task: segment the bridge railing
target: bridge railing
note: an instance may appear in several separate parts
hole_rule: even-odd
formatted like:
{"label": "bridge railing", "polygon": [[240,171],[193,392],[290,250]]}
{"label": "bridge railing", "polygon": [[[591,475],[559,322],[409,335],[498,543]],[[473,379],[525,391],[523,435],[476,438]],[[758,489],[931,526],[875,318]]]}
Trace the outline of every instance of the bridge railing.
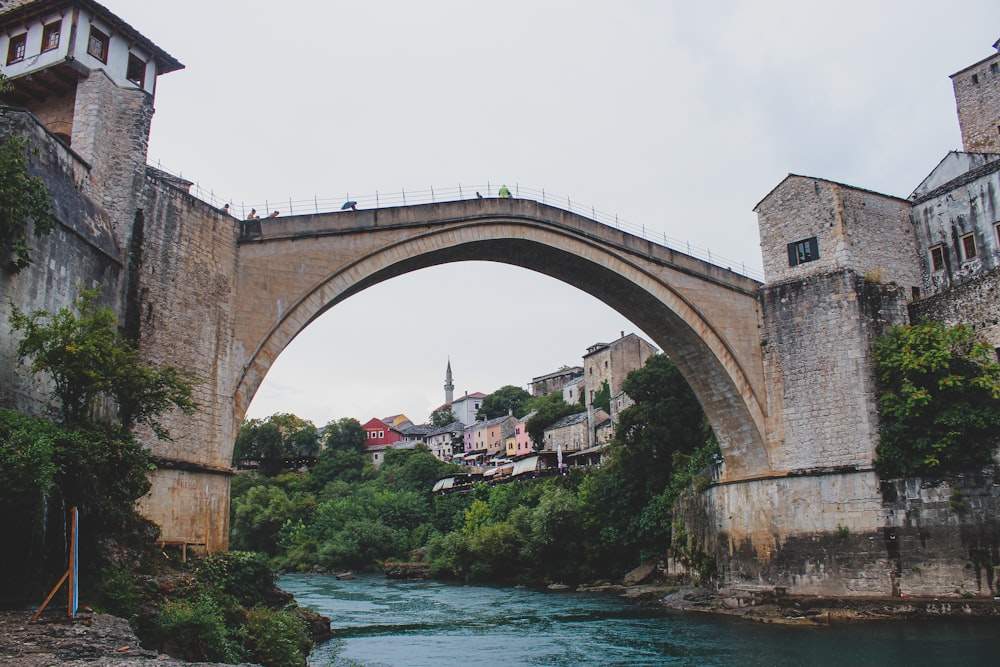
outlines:
{"label": "bridge railing", "polygon": [[[260,202],[244,202],[225,199],[193,182],[190,194],[216,207],[222,207],[227,202],[234,217],[245,219],[254,208],[261,218],[276,210],[282,215],[296,215],[337,211],[352,201],[359,209],[368,209],[454,201],[484,197],[496,197],[501,183],[488,181],[480,184],[459,184],[450,187],[377,191],[372,194],[355,194],[347,192],[341,197],[314,197],[307,199],[264,200]],[[514,183],[507,186],[514,198],[528,199],[566,210],[730,270],[763,283],[763,273],[754,267],[749,267],[742,261],[728,259],[709,250],[669,236],[665,233],[622,219],[616,214],[607,212],[569,197]],[[173,173],[157,164],[156,168],[169,174]]]}

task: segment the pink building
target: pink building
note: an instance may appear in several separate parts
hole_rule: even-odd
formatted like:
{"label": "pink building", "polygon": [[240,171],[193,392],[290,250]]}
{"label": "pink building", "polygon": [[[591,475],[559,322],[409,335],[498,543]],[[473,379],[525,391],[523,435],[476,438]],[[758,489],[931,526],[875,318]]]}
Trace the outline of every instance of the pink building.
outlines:
{"label": "pink building", "polygon": [[526,425],[527,421],[533,417],[537,411],[533,411],[516,421],[515,427],[515,448],[514,455],[519,456],[531,453],[533,450],[533,444],[530,436],[527,431]]}

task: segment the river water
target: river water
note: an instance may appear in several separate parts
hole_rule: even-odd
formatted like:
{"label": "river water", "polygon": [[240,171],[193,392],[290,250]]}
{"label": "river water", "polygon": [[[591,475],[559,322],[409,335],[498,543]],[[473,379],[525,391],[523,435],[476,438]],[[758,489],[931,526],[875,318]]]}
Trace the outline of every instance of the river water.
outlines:
{"label": "river water", "polygon": [[337,637],[313,650],[309,667],[354,667],[585,666],[658,667],[668,665],[796,665],[865,666],[923,665],[946,666],[1000,665],[1000,622],[987,620],[900,621],[815,627],[781,626],[691,612],[683,613],[638,606],[614,596],[431,582],[401,582],[366,574],[343,582],[330,575],[286,575],[278,583],[301,603],[330,617]]}

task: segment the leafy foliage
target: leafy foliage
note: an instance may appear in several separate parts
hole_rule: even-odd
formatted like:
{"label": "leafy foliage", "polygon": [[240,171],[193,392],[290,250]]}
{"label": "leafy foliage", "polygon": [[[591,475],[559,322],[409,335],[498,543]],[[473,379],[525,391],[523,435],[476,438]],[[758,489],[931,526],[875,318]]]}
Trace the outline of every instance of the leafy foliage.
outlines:
{"label": "leafy foliage", "polygon": [[192,396],[196,378],[191,374],[175,367],[155,369],[141,363],[136,349],[118,333],[116,316],[110,308],[98,305],[100,290],[83,290],[75,300],[73,309],[63,308],[53,314],[43,311],[26,314],[14,307],[10,316],[11,331],[23,333],[16,352],[22,363],[30,358],[29,370],[33,373],[47,373],[54,381],[53,397],[60,403],[64,423],[78,426],[96,419],[99,400],[103,397],[111,398],[118,407],[120,424],[128,431],[136,424],[148,425],[160,438],[169,439],[169,434],[158,418],[172,406],[189,415],[198,407]]}
{"label": "leafy foliage", "polygon": [[[625,387],[638,401],[621,416],[627,429],[616,442],[610,460],[597,470],[491,486],[478,483],[468,495],[430,495],[434,481],[457,469],[441,462],[424,448],[386,451],[382,466],[377,471],[353,458],[363,456],[349,447],[322,452],[319,465],[300,475],[237,481],[233,487],[233,543],[241,548],[259,548],[275,554],[275,562],[282,568],[305,570],[318,565],[326,569],[369,568],[386,559],[406,560],[413,549],[426,548],[428,566],[435,575],[470,580],[484,580],[517,576],[568,581],[620,574],[639,563],[642,558],[665,553],[670,547],[672,507],[678,496],[720,452],[693,393],[668,358],[659,355],[629,376]],[[550,421],[577,412],[580,406],[565,404],[559,391],[548,396],[534,398],[529,405]]]}
{"label": "leafy foliage", "polygon": [[320,449],[318,430],[311,422],[290,414],[277,413],[263,420],[253,419],[244,421],[238,432],[234,447],[233,458],[234,462],[254,461],[260,464],[261,470],[268,475],[278,474],[283,468],[295,465],[297,461],[314,457],[318,454]]}
{"label": "leafy foliage", "polygon": [[561,392],[557,391],[541,397],[533,397],[529,407],[537,413],[526,422],[526,429],[531,438],[536,450],[541,450],[544,445],[544,430],[549,426],[562,418],[580,411],[580,406],[566,403]]}
{"label": "leafy foliage", "polygon": [[591,402],[595,409],[599,408],[610,414],[611,409],[610,406],[611,393],[609,384],[605,379],[599,389],[595,392]]}
{"label": "leafy foliage", "polygon": [[430,414],[429,419],[430,424],[438,428],[444,427],[458,420],[454,413],[451,405],[446,405],[435,410]]}
{"label": "leafy foliage", "polygon": [[266,556],[260,553],[250,552],[231,551],[212,553],[201,562],[197,570],[197,579],[233,598],[240,606],[249,607],[263,604],[274,587],[275,575]]}
{"label": "leafy foliage", "polygon": [[33,228],[35,238],[51,233],[54,227],[55,218],[52,212],[51,195],[41,178],[29,176],[27,165],[27,152],[30,146],[26,139],[11,135],[0,143],[0,253],[12,255],[5,263],[7,269],[15,274],[31,264],[30,248],[27,240],[29,223]]}
{"label": "leafy foliage", "polygon": [[489,420],[512,414],[516,417],[520,417],[528,412],[527,405],[532,397],[526,390],[507,384],[484,398],[482,404],[477,413],[477,419],[482,420]]}
{"label": "leafy foliage", "polygon": [[978,340],[971,328],[961,325],[950,327],[938,322],[926,321],[913,325],[894,327],[876,341],[873,356],[882,393],[879,398],[882,419],[881,438],[877,451],[876,468],[882,477],[930,476],[978,468],[990,462],[992,453],[1000,443],[1000,364],[993,360],[989,347]]}

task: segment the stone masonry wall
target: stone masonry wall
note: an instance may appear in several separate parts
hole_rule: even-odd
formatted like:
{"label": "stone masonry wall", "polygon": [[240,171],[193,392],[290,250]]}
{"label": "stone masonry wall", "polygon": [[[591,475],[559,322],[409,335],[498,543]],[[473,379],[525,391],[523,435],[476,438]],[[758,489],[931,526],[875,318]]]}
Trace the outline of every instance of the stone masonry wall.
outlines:
{"label": "stone masonry wall", "polygon": [[[755,208],[758,215],[764,271],[767,283],[772,284],[842,269],[851,269],[862,275],[869,275],[883,282],[893,282],[909,290],[922,284],[912,228],[909,221],[909,203],[903,200],[820,179],[791,175],[780,184]],[[819,258],[790,267],[787,245],[816,236]]]}
{"label": "stone masonry wall", "polygon": [[29,113],[10,109],[0,109],[0,138],[12,134],[28,138],[38,152],[28,154],[28,169],[33,176],[41,176],[53,195],[53,211],[58,222],[52,234],[37,238],[32,233],[28,239],[33,263],[16,276],[0,269],[0,376],[0,406],[32,414],[53,414],[55,410],[48,397],[52,388],[46,378],[30,376],[18,362],[15,355],[18,338],[10,333],[8,323],[12,302],[25,313],[40,310],[51,312],[70,306],[81,288],[101,287],[111,304],[122,269],[122,261],[111,233],[110,223],[105,212],[90,198],[89,169]]}
{"label": "stone masonry wall", "polygon": [[722,588],[737,589],[785,588],[792,594],[844,596],[923,596],[996,595],[1000,548],[1000,479],[992,468],[979,475],[961,476],[945,480],[904,480],[880,482],[873,472],[851,472],[757,480],[711,486],[684,506],[684,523],[691,543],[706,547],[716,560]]}
{"label": "stone masonry wall", "polygon": [[991,152],[1000,153],[1000,83],[1000,52],[979,62],[953,75],[952,79],[964,149],[969,152]]}
{"label": "stone masonry wall", "polygon": [[868,357],[873,338],[889,326],[908,321],[901,289],[868,282],[852,271],[841,271],[760,288],[761,338],[764,354],[764,370],[769,388],[767,447],[772,471],[794,471],[845,466],[871,468],[878,434],[875,380]]}
{"label": "stone masonry wall", "polygon": [[916,321],[924,318],[940,321],[950,325],[965,324],[971,326],[978,335],[995,349],[1000,349],[1000,268],[981,274],[967,282],[952,288],[945,293],[917,301],[910,305],[911,320]]}
{"label": "stone masonry wall", "polygon": [[72,142],[73,149],[91,164],[95,195],[108,213],[121,249],[128,247],[134,211],[143,205],[137,198],[143,191],[150,125],[153,113],[152,97],[140,89],[118,87],[104,72],[99,70],[80,82],[77,87]]}
{"label": "stone masonry wall", "polygon": [[157,366],[174,365],[195,373],[200,380],[194,391],[200,410],[189,416],[174,410],[162,420],[171,433],[172,441],[159,441],[148,431],[139,431],[140,438],[158,460],[158,469],[151,475],[152,489],[138,504],[143,514],[160,525],[165,539],[206,544],[209,549],[225,548],[228,542],[228,516],[231,451],[238,425],[232,401],[236,372],[231,365],[233,290],[236,266],[238,223],[235,219],[159,179],[147,178],[145,192],[146,206],[134,220],[131,264],[140,277],[129,290],[130,302],[125,309],[133,313],[143,360]]}

